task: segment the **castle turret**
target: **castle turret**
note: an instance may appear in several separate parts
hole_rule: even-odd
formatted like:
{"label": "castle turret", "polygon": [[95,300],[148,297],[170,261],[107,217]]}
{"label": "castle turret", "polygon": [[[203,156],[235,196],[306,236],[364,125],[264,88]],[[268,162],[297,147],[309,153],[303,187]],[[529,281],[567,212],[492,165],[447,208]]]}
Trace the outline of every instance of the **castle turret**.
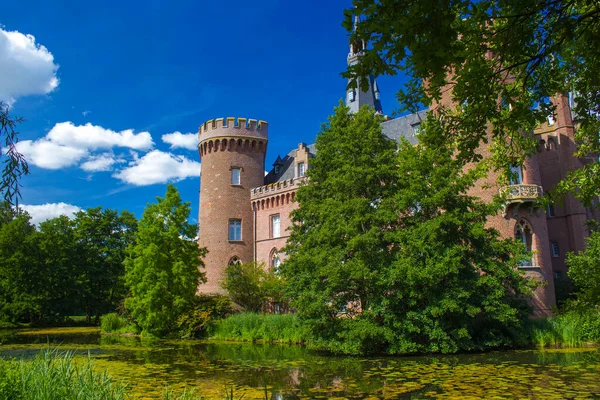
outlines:
{"label": "castle turret", "polygon": [[199,287],[199,292],[206,293],[222,292],[220,285],[226,267],[233,263],[248,263],[254,260],[253,246],[255,233],[254,229],[253,212],[250,201],[250,189],[264,185],[264,164],[268,138],[268,122],[251,119],[229,117],[207,121],[199,127],[199,152],[202,163],[200,178],[199,237],[199,246],[208,248],[208,253],[204,259],[207,282]]}
{"label": "castle turret", "polygon": [[[370,75],[365,79],[368,79],[368,87],[366,91],[361,90],[361,78],[357,78],[357,87],[348,89],[346,96],[346,105],[350,108],[350,112],[355,113],[364,105],[368,105],[374,108],[379,115],[383,113],[380,99],[380,95],[378,86],[374,76]],[[347,61],[349,67],[359,63],[366,45],[363,41],[355,41],[357,42],[351,43]],[[359,21],[359,17],[355,16],[354,30],[356,31]]]}

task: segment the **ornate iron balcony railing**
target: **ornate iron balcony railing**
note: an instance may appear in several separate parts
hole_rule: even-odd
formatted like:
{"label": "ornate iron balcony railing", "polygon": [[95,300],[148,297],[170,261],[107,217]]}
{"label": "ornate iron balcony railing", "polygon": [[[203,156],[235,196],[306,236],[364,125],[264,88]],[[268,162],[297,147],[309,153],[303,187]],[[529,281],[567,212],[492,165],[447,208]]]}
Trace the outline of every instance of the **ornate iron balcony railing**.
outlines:
{"label": "ornate iron balcony railing", "polygon": [[517,184],[513,185],[505,186],[499,189],[500,195],[504,195],[509,203],[515,203],[532,202],[543,196],[543,190],[541,186],[537,185]]}

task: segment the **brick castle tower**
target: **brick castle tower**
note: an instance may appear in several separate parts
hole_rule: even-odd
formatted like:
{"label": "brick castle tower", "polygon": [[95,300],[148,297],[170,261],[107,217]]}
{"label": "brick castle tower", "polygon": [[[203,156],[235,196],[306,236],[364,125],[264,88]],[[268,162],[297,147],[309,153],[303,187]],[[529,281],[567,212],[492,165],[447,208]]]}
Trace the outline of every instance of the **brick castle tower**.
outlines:
{"label": "brick castle tower", "polygon": [[250,189],[264,184],[265,171],[264,166],[268,137],[268,122],[251,119],[227,117],[207,121],[199,127],[199,143],[198,147],[202,165],[200,177],[199,238],[199,246],[208,248],[208,253],[204,259],[207,283],[199,286],[199,293],[221,293],[220,283],[226,267],[233,263],[248,263],[254,261],[254,216],[250,200]]}

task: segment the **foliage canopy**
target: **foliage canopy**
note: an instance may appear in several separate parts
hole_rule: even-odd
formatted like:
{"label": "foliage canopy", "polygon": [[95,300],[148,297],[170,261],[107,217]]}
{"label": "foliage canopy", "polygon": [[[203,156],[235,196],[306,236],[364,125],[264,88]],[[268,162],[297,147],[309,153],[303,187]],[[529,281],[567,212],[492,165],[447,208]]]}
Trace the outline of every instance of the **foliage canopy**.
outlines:
{"label": "foliage canopy", "polygon": [[191,205],[182,201],[178,191],[173,185],[168,185],[165,198],[157,197],[157,203],[148,204],[139,223],[138,233],[125,260],[126,284],[131,293],[125,302],[125,306],[139,326],[146,332],[158,336],[169,334],[175,329],[178,317],[193,307],[198,284],[205,281],[204,275],[200,270],[203,265],[201,258],[205,253],[205,249],[200,249],[194,238],[197,232],[196,226],[188,222]]}
{"label": "foliage canopy", "polygon": [[317,154],[308,171],[309,183],[299,188],[297,194],[299,207],[291,214],[295,223],[286,249],[290,258],[282,264],[281,270],[287,282],[292,304],[311,329],[314,344],[334,351],[350,353],[386,352],[394,354],[410,352],[448,352],[477,349],[511,343],[515,332],[521,327],[529,312],[524,300],[531,292],[532,284],[516,267],[525,256],[522,245],[511,239],[500,240],[498,232],[485,226],[486,218],[497,211],[497,204],[487,205],[467,193],[475,181],[486,172],[483,168],[463,169],[463,160],[455,158],[456,148],[439,134],[445,127],[430,119],[425,123],[417,145],[402,141],[399,148],[381,133],[380,118],[366,106],[355,115],[350,115],[347,107],[339,105],[316,139]]}
{"label": "foliage canopy", "polygon": [[[536,141],[522,132],[531,132],[556,109],[552,98],[558,94],[570,93],[578,128],[576,134],[577,156],[584,157],[591,153],[600,153],[598,134],[600,130],[600,48],[597,41],[600,36],[600,2],[584,0],[539,0],[533,1],[511,0],[391,1],[353,0],[355,8],[346,10],[345,27],[353,31],[353,15],[360,14],[363,19],[351,36],[351,41],[363,40],[371,45],[364,52],[361,63],[349,67],[345,75],[352,78],[402,72],[410,75],[410,82],[398,94],[399,102],[414,110],[422,105],[437,104],[440,119],[444,120],[447,128],[443,133],[447,139],[459,141],[459,155],[467,161],[478,161],[477,147],[489,140],[490,129],[496,166],[503,168],[534,153],[536,148]],[[572,171],[559,186],[563,192],[572,192],[588,205],[600,192],[600,165],[597,159],[581,169]],[[449,94],[454,105],[444,105],[439,102]]]}

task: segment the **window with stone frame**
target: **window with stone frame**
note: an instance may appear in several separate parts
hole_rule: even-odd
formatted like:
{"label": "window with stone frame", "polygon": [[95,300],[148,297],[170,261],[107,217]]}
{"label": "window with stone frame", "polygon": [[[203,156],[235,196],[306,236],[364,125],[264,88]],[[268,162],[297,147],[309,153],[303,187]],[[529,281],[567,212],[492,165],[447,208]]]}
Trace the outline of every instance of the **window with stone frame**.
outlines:
{"label": "window with stone frame", "polygon": [[229,222],[229,230],[228,239],[231,241],[241,241],[242,239],[242,221],[239,219],[230,219]]}
{"label": "window with stone frame", "polygon": [[240,185],[241,183],[241,169],[236,167],[233,167],[231,170],[231,184],[234,185]]}
{"label": "window with stone frame", "polygon": [[304,177],[305,175],[306,164],[303,162],[299,162],[297,166],[298,172],[298,177]]}
{"label": "window with stone frame", "polygon": [[[533,232],[531,227],[529,223],[522,218],[515,226],[515,239],[520,242],[524,245],[526,251],[531,252],[533,251],[532,245],[533,243]],[[521,261],[519,264],[520,267],[529,267],[534,266],[534,258],[532,254],[531,258],[526,259]]]}
{"label": "window with stone frame", "polygon": [[271,215],[270,222],[270,228],[271,238],[279,238],[281,235],[281,225],[280,214],[273,214],[275,215]]}

